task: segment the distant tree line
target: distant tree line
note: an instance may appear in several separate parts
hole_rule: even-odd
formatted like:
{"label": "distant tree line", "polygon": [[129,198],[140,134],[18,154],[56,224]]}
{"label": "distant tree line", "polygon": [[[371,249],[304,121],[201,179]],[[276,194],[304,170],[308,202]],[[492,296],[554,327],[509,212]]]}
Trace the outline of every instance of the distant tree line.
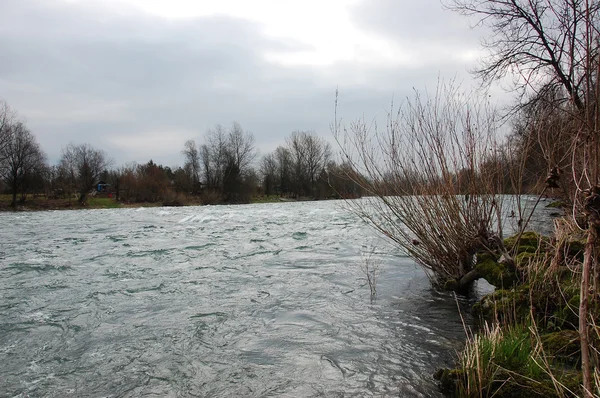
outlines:
{"label": "distant tree line", "polygon": [[188,190],[193,193],[202,195],[207,202],[223,201],[228,202],[247,202],[250,197],[257,195],[278,196],[292,198],[324,199],[338,197],[359,197],[362,193],[361,188],[347,177],[346,173],[350,171],[348,165],[339,165],[332,160],[331,146],[326,140],[310,131],[294,131],[286,140],[286,144],[259,159],[257,168],[253,168],[257,155],[253,135],[244,131],[238,123],[234,123],[229,130],[220,125],[208,131],[204,138],[204,142],[198,146],[193,140],[186,141],[182,152],[186,158],[182,173],[188,176]]}
{"label": "distant tree line", "polygon": [[[144,164],[129,163],[115,168],[105,152],[88,144],[68,144],[63,149],[58,164],[49,165],[45,153],[24,122],[6,102],[0,101],[0,191],[10,195],[10,206],[27,201],[28,195],[63,198],[83,203],[99,182],[109,184],[111,193],[117,201],[133,202],[159,202],[175,205],[191,201],[208,204],[227,203],[248,203],[253,197],[264,196],[302,199],[354,198],[372,194],[373,186],[379,192],[408,195],[416,194],[412,188],[420,173],[406,170],[400,175],[385,174],[364,176],[351,162],[335,162],[329,142],[312,131],[294,131],[285,139],[285,143],[260,158],[252,134],[235,121],[228,129],[220,124],[207,131],[199,145],[193,139],[185,142],[182,151],[184,166],[171,167],[157,164],[150,160]],[[516,113],[507,140],[491,147],[475,175],[467,167],[450,170],[459,192],[473,180],[493,175],[497,185],[493,191],[507,193],[530,192],[544,189],[550,165],[559,166],[564,176],[561,187],[566,193],[575,182],[567,178],[573,173],[569,156],[573,144],[573,119],[554,111],[561,91],[546,89]],[[432,175],[428,184],[447,184],[446,179]]]}
{"label": "distant tree line", "polygon": [[[147,202],[180,205],[190,201],[207,204],[226,203],[248,203],[253,197],[265,195],[290,198],[317,199],[362,196],[361,187],[347,176],[354,172],[348,164],[338,164],[333,161],[330,144],[313,132],[297,131],[290,134],[284,145],[259,159],[253,135],[235,121],[229,129],[219,124],[207,131],[200,146],[193,139],[185,142],[182,151],[184,167],[171,167],[158,164],[151,160],[144,164],[130,163],[115,167],[106,152],[86,144],[69,144],[64,147],[57,165],[50,165],[44,152],[24,122],[6,102],[0,100],[0,191],[10,195],[12,208],[25,202],[29,195],[85,203],[89,195],[109,195],[120,201],[136,203]],[[98,192],[98,183],[107,187]]]}

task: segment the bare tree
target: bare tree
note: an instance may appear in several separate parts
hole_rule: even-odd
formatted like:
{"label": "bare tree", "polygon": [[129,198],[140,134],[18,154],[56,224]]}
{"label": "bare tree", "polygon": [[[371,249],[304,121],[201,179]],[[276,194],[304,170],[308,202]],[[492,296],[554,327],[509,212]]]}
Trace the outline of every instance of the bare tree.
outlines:
{"label": "bare tree", "polygon": [[[581,207],[582,195],[586,185],[594,186],[600,183],[600,138],[597,129],[599,113],[600,75],[600,2],[596,0],[446,0],[447,7],[464,15],[478,18],[478,24],[489,27],[493,33],[483,42],[489,55],[483,59],[481,67],[474,72],[486,82],[491,82],[506,76],[513,77],[515,88],[527,98],[517,104],[517,108],[530,107],[532,103],[543,102],[535,111],[545,113],[535,120],[538,125],[550,116],[563,124],[562,129],[552,129],[558,134],[545,134],[539,142],[548,159],[557,163],[547,165],[548,170],[567,162],[572,181],[577,186],[571,194],[572,201]],[[564,157],[558,157],[550,151],[558,142],[562,143]],[[571,126],[563,126],[566,119]]]}
{"label": "bare tree", "polygon": [[250,132],[244,131],[239,123],[234,122],[230,131],[229,132],[227,142],[227,152],[231,162],[237,166],[240,169],[241,173],[245,173],[249,168],[256,156],[256,152],[254,144],[254,135]]}
{"label": "bare tree", "polygon": [[84,203],[88,194],[94,187],[100,176],[109,166],[111,162],[107,157],[104,151],[96,149],[88,144],[75,145],[71,143],[62,149],[62,156],[60,160],[60,164],[72,181],[77,190],[79,197],[79,202]]}
{"label": "bare tree", "polygon": [[591,65],[596,63],[598,55],[598,22],[600,3],[596,1],[574,0],[447,0],[448,8],[468,16],[479,18],[478,24],[491,28],[492,33],[484,42],[484,46],[489,52],[489,56],[483,60],[481,67],[475,71],[484,81],[489,82],[502,78],[507,75],[517,76],[516,86],[524,92],[529,89],[536,93],[553,87],[560,86],[578,109],[582,110],[591,84]]}
{"label": "bare tree", "polygon": [[324,170],[331,157],[331,151],[330,144],[325,141],[322,137],[318,137],[314,133],[305,135],[304,142],[306,150],[306,169],[311,186],[312,190],[313,189],[322,170]]}
{"label": "bare tree", "polygon": [[229,202],[249,202],[250,188],[245,182],[247,177],[254,173],[250,166],[256,156],[256,152],[254,146],[254,138],[252,133],[244,131],[238,123],[234,122],[231,129],[228,133],[225,150],[225,159],[222,190],[225,200]]}
{"label": "bare tree", "polygon": [[286,147],[280,146],[276,148],[274,155],[277,165],[277,183],[280,194],[286,194],[290,193],[291,189],[292,175],[292,159],[290,151]]}
{"label": "bare tree", "polygon": [[275,187],[277,180],[277,174],[278,168],[276,156],[273,152],[264,156],[261,161],[260,166],[260,172],[262,179],[262,184],[265,195],[272,195],[275,191]]}
{"label": "bare tree", "polygon": [[6,128],[6,141],[0,152],[5,164],[4,178],[11,190],[12,194],[11,206],[16,207],[16,197],[18,192],[27,182],[32,177],[36,170],[41,170],[46,163],[45,156],[35,138],[21,121]]}
{"label": "bare tree", "polygon": [[306,149],[303,144],[303,139],[304,133],[296,131],[294,131],[287,140],[287,143],[292,160],[293,174],[293,183],[294,185],[293,189],[297,196],[303,195],[306,190],[307,181],[306,180],[306,171],[305,167],[306,161]]}
{"label": "bare tree", "polygon": [[226,133],[222,125],[217,124],[215,128],[208,131],[205,136],[205,144],[201,146],[200,153],[202,160],[205,183],[210,189],[219,189],[222,185],[227,152]]}
{"label": "bare tree", "polygon": [[[229,201],[244,201],[248,198],[245,192],[242,196],[242,191],[248,191],[248,182],[256,178],[251,166],[256,156],[253,134],[243,130],[239,123],[234,122],[230,130],[226,131],[221,125],[217,125],[205,134],[205,144],[199,146],[198,161],[204,183],[211,193]],[[240,199],[243,195],[246,199]]]}
{"label": "bare tree", "polygon": [[196,144],[194,140],[189,140],[184,143],[184,148],[182,151],[185,157],[185,162],[184,169],[189,170],[190,176],[190,180],[192,191],[196,191],[198,184],[200,180],[200,153]]}
{"label": "bare tree", "polygon": [[207,144],[202,144],[199,148],[199,155],[201,160],[202,176],[205,185],[210,188],[214,187],[215,173],[212,160],[210,148]]}
{"label": "bare tree", "polygon": [[317,182],[321,173],[325,168],[331,157],[331,146],[321,137],[317,136],[314,132],[306,131],[294,131],[287,140],[288,149],[292,159],[293,165],[294,187],[296,194],[300,196],[309,195],[314,195]]}
{"label": "bare tree", "polygon": [[108,172],[108,179],[114,190],[115,194],[115,199],[118,203],[120,200],[120,196],[123,186],[124,175],[125,175],[127,169],[125,165],[121,167],[118,167],[109,171]]}
{"label": "bare tree", "polygon": [[0,99],[0,167],[2,167],[3,162],[5,159],[7,151],[4,149],[10,140],[11,130],[15,123],[17,123],[17,117],[16,112],[14,112],[6,102]]}

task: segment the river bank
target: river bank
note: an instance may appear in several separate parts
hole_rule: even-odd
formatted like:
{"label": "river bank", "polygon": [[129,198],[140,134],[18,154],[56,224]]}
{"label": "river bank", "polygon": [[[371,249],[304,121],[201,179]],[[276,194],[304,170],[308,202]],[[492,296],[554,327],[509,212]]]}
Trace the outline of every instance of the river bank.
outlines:
{"label": "river bank", "polygon": [[[103,209],[124,208],[153,207],[171,206],[174,207],[197,206],[206,205],[200,198],[191,196],[179,197],[178,201],[168,202],[117,202],[114,198],[102,197],[88,197],[84,204],[80,203],[75,199],[57,198],[59,199],[48,198],[41,196],[29,196],[25,202],[17,202],[17,208],[10,207],[10,199],[9,195],[0,195],[0,212],[5,211],[36,211],[59,210]],[[270,195],[272,196],[257,196],[250,199],[250,204],[287,202],[306,201],[316,200],[311,198],[302,198],[296,199]],[[231,204],[226,202],[213,204]]]}
{"label": "river bank", "polygon": [[[480,329],[475,333],[469,332],[465,348],[459,353],[456,368],[440,370],[435,374],[443,391],[450,396],[461,397],[545,397],[556,396],[575,397],[584,396],[582,388],[581,347],[579,331],[579,316],[581,273],[584,257],[585,237],[583,231],[567,218],[555,219],[555,231],[553,236],[542,236],[530,231],[505,240],[505,245],[514,258],[514,267],[499,256],[487,255],[478,256],[478,267],[486,268],[496,277],[494,281],[498,288],[495,292],[484,297],[472,307],[472,314],[480,319]],[[600,307],[597,293],[593,293],[589,305],[588,324],[590,340],[588,346],[592,354],[592,363],[596,363],[600,339],[599,329],[596,325],[600,324]]]}

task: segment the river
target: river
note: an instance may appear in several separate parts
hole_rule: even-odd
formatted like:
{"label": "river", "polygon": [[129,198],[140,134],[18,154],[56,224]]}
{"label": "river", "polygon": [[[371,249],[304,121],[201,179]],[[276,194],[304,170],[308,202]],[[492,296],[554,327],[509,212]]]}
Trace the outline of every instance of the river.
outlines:
{"label": "river", "polygon": [[[5,213],[0,215],[0,396],[11,397],[238,397],[383,396],[422,397],[440,396],[431,374],[439,367],[448,366],[464,340],[464,330],[453,296],[432,290],[424,273],[398,249],[390,245],[336,201],[249,205]],[[374,251],[373,261],[380,264],[376,296],[372,298],[360,266],[364,253]]]}

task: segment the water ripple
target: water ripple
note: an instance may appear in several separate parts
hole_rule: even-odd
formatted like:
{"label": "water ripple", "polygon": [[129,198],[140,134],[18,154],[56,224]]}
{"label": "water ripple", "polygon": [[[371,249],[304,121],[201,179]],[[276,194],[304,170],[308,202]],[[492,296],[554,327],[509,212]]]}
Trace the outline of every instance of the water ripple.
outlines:
{"label": "water ripple", "polygon": [[[0,388],[4,396],[108,396],[112,397],[155,396],[247,396],[390,396],[421,397],[440,396],[431,375],[436,368],[448,364],[464,337],[454,301],[431,290],[424,274],[397,249],[387,246],[367,226],[341,209],[339,201],[303,203],[285,203],[245,206],[127,209],[1,214],[0,287]],[[382,264],[377,297],[372,300],[360,269],[361,249],[375,243],[380,247],[373,256]]]}

